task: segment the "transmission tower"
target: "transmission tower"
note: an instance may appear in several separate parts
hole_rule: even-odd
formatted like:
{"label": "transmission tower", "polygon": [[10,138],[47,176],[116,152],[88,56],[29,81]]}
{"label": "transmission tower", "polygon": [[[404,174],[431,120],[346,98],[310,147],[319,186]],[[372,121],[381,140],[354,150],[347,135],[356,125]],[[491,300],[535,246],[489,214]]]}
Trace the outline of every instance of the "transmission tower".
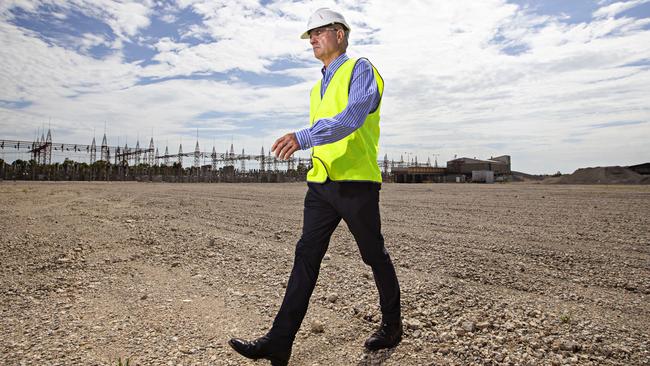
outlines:
{"label": "transmission tower", "polygon": [[217,155],[216,150],[214,144],[213,147],[211,157],[212,170],[215,171],[217,170]]}
{"label": "transmission tower", "polygon": [[139,138],[136,143],[135,152],[135,164],[136,166],[140,164],[141,162],[141,150],[139,144]]}
{"label": "transmission tower", "polygon": [[153,166],[154,164],[154,157],[158,155],[157,152],[157,148],[154,156],[154,143],[153,138],[152,136],[150,142],[149,146],[148,161],[149,166]]}
{"label": "transmission tower", "polygon": [[199,138],[198,128],[197,128],[196,132],[197,138],[194,153],[194,162],[193,166],[196,168],[199,168],[200,166],[200,158],[201,154],[200,151],[198,138]]}
{"label": "transmission tower", "polygon": [[118,158],[120,155],[120,151],[121,153],[120,149],[119,144],[116,148],[115,153],[115,160],[114,164],[117,165],[118,165],[119,161]]}
{"label": "transmission tower", "polygon": [[[274,155],[273,160],[273,170],[277,172],[278,170],[278,160]],[[270,152],[269,153],[270,155]]]}
{"label": "transmission tower", "polygon": [[246,172],[246,159],[244,157],[244,149],[241,149],[241,161],[240,159],[241,164],[241,168],[242,174],[245,170]]}
{"label": "transmission tower", "polygon": [[95,137],[93,137],[90,149],[90,164],[93,164],[96,160],[96,146]]}
{"label": "transmission tower", "polygon": [[388,161],[387,154],[385,154],[383,162],[383,168],[385,176],[387,173],[388,175]]}
{"label": "transmission tower", "polygon": [[[32,154],[32,160],[39,162],[38,161],[38,154],[37,149],[39,145],[38,144],[38,133],[36,136],[36,139],[33,141],[31,146],[32,146],[31,150]],[[4,151],[3,152],[4,154]]]}
{"label": "transmission tower", "polygon": [[[45,164],[45,151],[41,149],[39,149],[36,161],[37,161],[38,164]],[[38,147],[42,147],[45,143],[45,139],[44,130],[42,130],[40,140],[37,135],[37,145]]]}
{"label": "transmission tower", "polygon": [[45,161],[44,163],[48,165],[51,164],[52,148],[52,140],[51,131],[48,127],[47,139],[46,137],[45,144],[46,144],[45,151]]}
{"label": "transmission tower", "polygon": [[101,157],[100,155],[101,160],[110,163],[110,151],[108,147],[107,141],[106,134],[104,133],[102,141],[101,150]]}
{"label": "transmission tower", "polygon": [[183,158],[182,143],[179,145],[178,156],[178,164],[182,167],[183,162]]}
{"label": "transmission tower", "polygon": [[196,168],[199,168],[200,166],[200,151],[198,139],[197,139],[194,152],[194,162],[193,166]]}

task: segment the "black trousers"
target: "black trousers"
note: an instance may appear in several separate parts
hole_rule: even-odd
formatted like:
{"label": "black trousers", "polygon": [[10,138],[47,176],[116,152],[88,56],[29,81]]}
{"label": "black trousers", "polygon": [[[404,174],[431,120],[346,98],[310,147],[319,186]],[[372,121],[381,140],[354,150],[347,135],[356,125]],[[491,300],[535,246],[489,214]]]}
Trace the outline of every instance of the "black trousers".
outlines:
{"label": "black trousers", "polygon": [[282,304],[271,329],[267,335],[274,340],[292,343],[306,313],[310,298],[318,278],[321,262],[328,248],[331,235],[343,218],[356,240],[363,262],[371,267],[379,294],[379,298],[383,322],[391,323],[400,322],[400,289],[393,264],[385,247],[381,229],[379,206],[379,196],[380,184],[368,182],[335,182],[329,180],[322,184],[309,183],[304,205],[304,219],[302,235],[296,246],[294,262]]}

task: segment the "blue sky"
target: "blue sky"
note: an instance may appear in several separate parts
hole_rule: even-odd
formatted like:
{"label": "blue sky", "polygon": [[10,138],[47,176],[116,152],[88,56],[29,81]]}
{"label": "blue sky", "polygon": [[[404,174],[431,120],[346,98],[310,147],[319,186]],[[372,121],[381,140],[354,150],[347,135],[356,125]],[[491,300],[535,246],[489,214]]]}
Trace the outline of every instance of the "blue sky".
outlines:
{"label": "blue sky", "polygon": [[513,169],[531,173],[571,172],[579,167],[634,164],[650,160],[650,21],[650,0],[607,1],[567,0],[404,1],[398,9],[390,1],[226,1],[204,0],[118,2],[103,0],[10,0],[0,3],[0,63],[0,139],[32,140],[44,125],[51,125],[55,142],[90,143],[94,135],[99,142],[105,125],[109,144],[147,144],[152,135],[160,151],[176,152],[182,140],[186,151],[194,146],[198,129],[200,147],[205,151],[225,151],[232,141],[237,151],[258,152],[284,133],[307,127],[308,91],[321,74],[307,41],[298,39],[311,13],[322,6],[341,11],[352,26],[350,55],[369,57],[387,82],[382,107],[381,157],[417,156],[420,162],[436,155],[441,163],[456,156],[485,158],[505,154],[512,155]]}

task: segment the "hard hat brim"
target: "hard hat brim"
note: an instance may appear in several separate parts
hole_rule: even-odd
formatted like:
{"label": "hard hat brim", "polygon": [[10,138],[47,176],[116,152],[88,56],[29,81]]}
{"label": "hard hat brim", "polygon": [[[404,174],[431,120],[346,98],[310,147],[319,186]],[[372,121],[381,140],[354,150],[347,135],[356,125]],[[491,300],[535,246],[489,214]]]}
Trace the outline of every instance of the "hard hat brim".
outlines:
{"label": "hard hat brim", "polygon": [[302,39],[308,39],[310,38],[309,33],[311,30],[325,26],[330,25],[339,24],[349,31],[350,27],[346,24],[339,22],[329,22],[331,23],[327,23],[316,26],[309,29],[303,33],[300,37]]}

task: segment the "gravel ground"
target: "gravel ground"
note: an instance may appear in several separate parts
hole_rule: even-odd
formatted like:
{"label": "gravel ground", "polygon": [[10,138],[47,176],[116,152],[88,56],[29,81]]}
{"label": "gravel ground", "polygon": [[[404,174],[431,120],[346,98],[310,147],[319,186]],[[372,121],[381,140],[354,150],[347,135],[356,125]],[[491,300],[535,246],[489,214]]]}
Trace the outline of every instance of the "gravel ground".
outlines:
{"label": "gravel ground", "polygon": [[[354,241],[344,224],[334,233],[307,316],[293,348],[292,365],[650,365],[650,186],[554,186],[534,184],[435,184],[407,185],[383,184],[381,200],[384,236],[401,281],[405,339],[396,349],[367,354],[361,345],[379,321],[378,299],[370,271],[361,260]],[[0,183],[0,312],[0,365],[114,365],[128,357],[133,365],[261,365],[236,355],[225,342],[232,336],[250,338],[265,334],[280,304],[300,230],[306,184],[10,183]]]}

